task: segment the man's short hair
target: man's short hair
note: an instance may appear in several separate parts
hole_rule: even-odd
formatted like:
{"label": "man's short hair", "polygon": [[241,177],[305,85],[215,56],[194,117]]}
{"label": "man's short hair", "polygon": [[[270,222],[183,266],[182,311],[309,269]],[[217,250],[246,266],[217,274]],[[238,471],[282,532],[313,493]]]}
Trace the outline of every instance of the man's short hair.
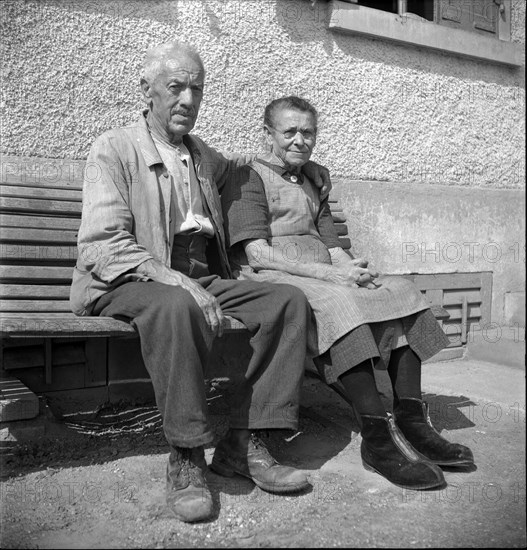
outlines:
{"label": "man's short hair", "polygon": [[314,106],[308,101],[302,98],[295,96],[288,96],[273,100],[266,106],[264,114],[264,124],[273,128],[274,116],[275,112],[281,109],[294,109],[303,112],[308,112],[313,115],[315,122],[315,128],[318,124],[318,113]]}
{"label": "man's short hair", "polygon": [[204,72],[204,66],[198,51],[195,47],[187,43],[176,41],[171,41],[154,47],[147,50],[142,72],[142,77],[148,82],[152,82],[160,73],[166,65],[167,60],[178,58],[185,56],[189,57],[198,62]]}

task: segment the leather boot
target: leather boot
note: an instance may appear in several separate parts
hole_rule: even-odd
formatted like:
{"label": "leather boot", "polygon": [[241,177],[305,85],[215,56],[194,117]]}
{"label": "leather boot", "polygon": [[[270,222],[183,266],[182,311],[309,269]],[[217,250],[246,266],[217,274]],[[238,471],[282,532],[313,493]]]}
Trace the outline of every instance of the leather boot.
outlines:
{"label": "leather boot", "polygon": [[405,437],[417,451],[424,455],[433,463],[442,466],[465,466],[474,464],[473,452],[466,446],[449,442],[437,432],[430,421],[428,405],[420,399],[414,398],[400,399],[394,411],[397,425]]}
{"label": "leather boot", "polygon": [[212,497],[204,477],[206,466],[203,446],[193,448],[171,447],[171,450],[167,467],[166,498],[167,506],[178,519],[184,522],[195,522],[208,519],[212,516],[213,508]]}
{"label": "leather boot", "polygon": [[398,430],[391,414],[386,417],[381,416],[361,415],[362,423],[362,431],[361,456],[365,469],[378,473],[397,486],[409,489],[421,490],[442,486],[446,483],[441,469],[428,461],[413,449]]}
{"label": "leather boot", "polygon": [[211,465],[211,469],[222,476],[231,477],[238,474],[251,479],[259,488],[272,493],[290,493],[300,491],[310,486],[308,479],[304,473],[294,468],[281,465],[272,457],[262,441],[253,433],[248,430],[234,430],[230,429],[225,438],[220,441],[216,448]]}

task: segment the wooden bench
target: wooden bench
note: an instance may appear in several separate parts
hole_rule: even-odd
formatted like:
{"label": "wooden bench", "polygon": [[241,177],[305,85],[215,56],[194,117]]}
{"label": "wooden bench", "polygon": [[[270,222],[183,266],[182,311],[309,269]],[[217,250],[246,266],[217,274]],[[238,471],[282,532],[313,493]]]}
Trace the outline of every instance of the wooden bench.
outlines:
{"label": "wooden bench", "polygon": [[[69,298],[72,270],[77,258],[77,237],[81,216],[83,171],[85,162],[80,161],[3,157],[0,190],[0,335],[3,341],[0,354],[6,346],[24,342],[31,343],[34,338],[44,339],[44,383],[52,384],[53,341],[88,338],[91,351],[95,350],[93,364],[107,352],[102,348],[98,349],[94,339],[112,337],[129,338],[137,335],[133,327],[126,322],[104,317],[77,317],[70,311]],[[333,213],[344,248],[350,248],[344,214],[333,201]],[[227,316],[224,327],[226,334],[244,331],[245,325]],[[32,357],[19,355],[21,361],[35,361]],[[72,357],[71,362],[80,361]]]}
{"label": "wooden bench", "polygon": [[[41,159],[33,164],[32,170],[24,170],[22,163],[19,167],[19,173],[4,168],[0,190],[0,333],[6,337],[74,337],[80,334],[84,336],[126,336],[135,335],[135,331],[129,324],[112,318],[100,317],[76,317],[70,310],[68,301],[73,267],[77,257],[77,236],[80,223],[82,200],[82,180],[79,174],[67,178],[55,167],[61,167],[60,161]],[[333,214],[340,235],[347,235],[344,215],[335,202]],[[228,331],[245,330],[244,324],[227,316],[224,329]],[[350,249],[350,240],[343,237],[341,242],[345,248]],[[52,175],[44,173],[46,166],[54,168]]]}
{"label": "wooden bench", "polygon": [[[0,336],[6,340],[40,338],[45,338],[44,359],[45,381],[50,384],[52,377],[52,339],[89,338],[91,342],[98,337],[136,337],[136,332],[132,326],[116,319],[103,317],[77,317],[69,310],[69,294],[73,267],[77,257],[77,235],[80,223],[82,199],[82,177],[84,162],[47,159],[4,158],[1,163],[2,171],[0,191]],[[349,250],[351,246],[344,214],[336,201],[330,201],[333,215],[343,248]],[[234,333],[246,330],[244,324],[227,316],[225,326],[225,333]],[[438,318],[449,314],[437,307],[434,312]],[[103,356],[105,351],[100,349],[99,356]],[[97,362],[97,355],[92,362]]]}

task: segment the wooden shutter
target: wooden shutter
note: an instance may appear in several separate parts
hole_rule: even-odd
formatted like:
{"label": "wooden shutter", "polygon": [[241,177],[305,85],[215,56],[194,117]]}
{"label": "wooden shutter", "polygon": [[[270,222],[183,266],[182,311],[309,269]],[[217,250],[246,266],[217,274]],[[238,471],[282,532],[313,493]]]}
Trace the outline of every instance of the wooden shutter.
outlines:
{"label": "wooden shutter", "polygon": [[435,21],[439,24],[467,31],[476,32],[487,35],[495,35],[497,38],[498,28],[498,19],[500,0],[436,0],[435,5],[436,17]]}

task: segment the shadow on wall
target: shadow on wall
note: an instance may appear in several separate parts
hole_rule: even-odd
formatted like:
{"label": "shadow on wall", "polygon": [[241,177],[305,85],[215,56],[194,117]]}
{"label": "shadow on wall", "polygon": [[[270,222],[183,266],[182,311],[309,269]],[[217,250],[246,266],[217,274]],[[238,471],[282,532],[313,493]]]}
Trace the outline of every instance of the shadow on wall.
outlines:
{"label": "shadow on wall", "polygon": [[[359,62],[376,63],[409,70],[476,82],[523,88],[523,70],[478,61],[406,45],[400,45],[392,41],[379,40],[357,35],[328,31],[330,16],[330,4],[325,0],[319,0],[314,3],[310,0],[277,0],[274,7],[277,24],[284,30],[292,41],[298,43],[323,42],[324,51],[331,57],[339,50],[349,58],[350,63]],[[357,5],[348,3],[349,9],[358,9]]]}
{"label": "shadow on wall", "polygon": [[[329,31],[330,5],[326,0],[319,0],[314,3],[310,0],[236,0],[240,4],[239,9],[221,8],[238,17],[244,14],[243,3],[262,3],[261,13],[265,24],[275,20],[277,24],[288,36],[290,40],[296,43],[320,42],[327,55],[332,57],[338,49],[349,58],[350,63],[359,62],[379,63],[390,66],[459,79],[523,88],[523,72],[516,69],[458,57],[381,40],[376,40],[361,36]],[[204,7],[206,18],[202,21],[208,25],[210,33],[217,39],[222,35],[220,14],[216,13],[208,0],[149,0],[147,4],[142,0],[54,0],[44,5],[56,7],[69,12],[82,12],[92,14],[98,14],[117,19],[135,19],[156,21],[173,28],[167,34],[166,40],[172,39],[171,32],[177,30],[180,23],[180,2],[199,1]],[[351,9],[357,6],[350,4]]]}
{"label": "shadow on wall", "polygon": [[[180,8],[181,2],[200,2],[204,7],[206,18],[210,33],[217,39],[221,34],[220,19],[206,0],[147,0],[107,0],[60,0],[52,3],[58,7],[69,12],[83,12],[89,14],[100,14],[113,19],[134,19],[155,21],[171,27],[175,32],[180,24]],[[167,41],[176,37],[167,35]],[[237,0],[241,2],[248,0]]]}

